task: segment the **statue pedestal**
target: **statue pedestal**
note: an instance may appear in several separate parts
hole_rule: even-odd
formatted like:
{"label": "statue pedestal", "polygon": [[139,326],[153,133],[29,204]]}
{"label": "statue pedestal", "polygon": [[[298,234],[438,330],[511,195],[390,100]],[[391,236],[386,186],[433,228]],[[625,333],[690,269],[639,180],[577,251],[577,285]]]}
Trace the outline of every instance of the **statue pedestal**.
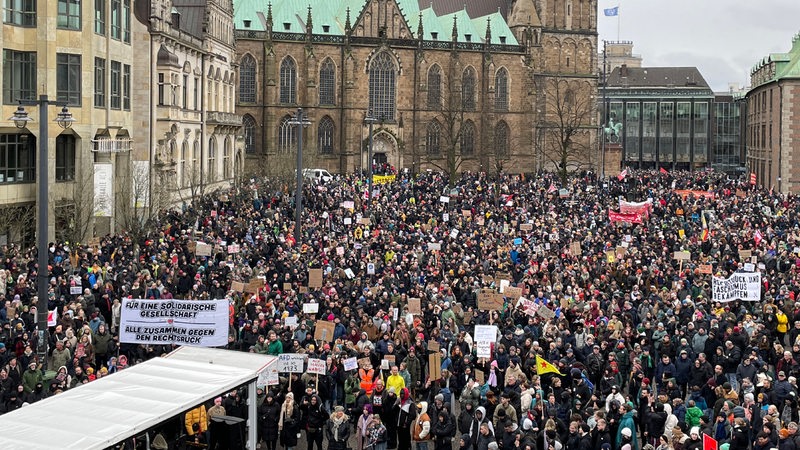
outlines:
{"label": "statue pedestal", "polygon": [[604,169],[604,173],[606,177],[616,176],[621,169],[622,157],[622,144],[618,143],[612,143],[606,142],[605,145]]}

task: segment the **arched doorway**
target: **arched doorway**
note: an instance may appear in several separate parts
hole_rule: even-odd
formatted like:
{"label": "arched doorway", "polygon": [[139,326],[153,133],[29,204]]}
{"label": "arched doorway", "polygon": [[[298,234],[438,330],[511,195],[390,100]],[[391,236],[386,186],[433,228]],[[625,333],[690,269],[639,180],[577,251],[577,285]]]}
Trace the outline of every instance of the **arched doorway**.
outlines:
{"label": "arched doorway", "polygon": [[380,169],[385,166],[393,166],[397,168],[401,166],[401,162],[396,139],[389,133],[384,131],[380,131],[373,136],[373,163]]}

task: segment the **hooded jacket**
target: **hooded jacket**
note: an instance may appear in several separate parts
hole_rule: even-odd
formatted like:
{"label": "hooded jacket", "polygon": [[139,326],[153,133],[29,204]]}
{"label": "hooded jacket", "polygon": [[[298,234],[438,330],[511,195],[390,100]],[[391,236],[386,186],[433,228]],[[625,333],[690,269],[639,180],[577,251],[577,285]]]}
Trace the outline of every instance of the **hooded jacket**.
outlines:
{"label": "hooded jacket", "polygon": [[414,441],[430,441],[430,435],[431,425],[430,418],[427,413],[428,409],[428,403],[423,401],[418,404],[419,412],[414,427],[412,436]]}

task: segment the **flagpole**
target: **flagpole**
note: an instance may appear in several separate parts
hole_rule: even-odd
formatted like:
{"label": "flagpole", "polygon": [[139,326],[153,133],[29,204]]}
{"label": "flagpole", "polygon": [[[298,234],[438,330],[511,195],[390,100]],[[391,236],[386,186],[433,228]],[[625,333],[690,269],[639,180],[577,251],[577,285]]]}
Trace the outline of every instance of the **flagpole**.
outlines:
{"label": "flagpole", "polygon": [[617,42],[620,42],[620,25],[621,21],[620,17],[619,8],[621,5],[621,0],[620,0],[617,7],[617,17],[618,21],[617,34]]}

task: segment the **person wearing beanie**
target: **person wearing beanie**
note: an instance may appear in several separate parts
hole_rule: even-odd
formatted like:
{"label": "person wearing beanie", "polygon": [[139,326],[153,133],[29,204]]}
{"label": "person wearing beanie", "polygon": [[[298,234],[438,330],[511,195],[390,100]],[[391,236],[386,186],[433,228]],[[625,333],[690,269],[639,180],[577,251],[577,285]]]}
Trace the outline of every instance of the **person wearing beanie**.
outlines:
{"label": "person wearing beanie", "polygon": [[325,434],[328,440],[328,449],[333,450],[346,450],[348,441],[350,436],[350,429],[348,421],[348,416],[346,415],[342,406],[336,406],[334,411],[325,425]]}

